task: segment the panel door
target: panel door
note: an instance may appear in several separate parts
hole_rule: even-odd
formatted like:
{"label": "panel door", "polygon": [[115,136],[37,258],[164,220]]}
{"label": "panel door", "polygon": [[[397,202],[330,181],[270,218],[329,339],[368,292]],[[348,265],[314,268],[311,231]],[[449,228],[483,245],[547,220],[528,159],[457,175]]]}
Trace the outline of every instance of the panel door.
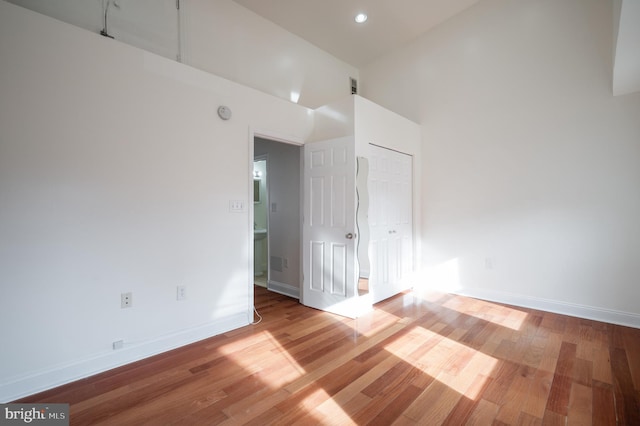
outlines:
{"label": "panel door", "polygon": [[304,280],[302,288],[302,303],[307,306],[351,317],[357,316],[357,310],[353,304],[357,294],[355,242],[357,237],[355,230],[355,146],[353,138],[341,138],[305,144],[304,149],[304,199],[303,256]]}
{"label": "panel door", "polygon": [[370,144],[370,163],[369,179],[370,199],[369,222],[371,237],[369,252],[371,263],[370,285],[374,303],[389,297],[409,288],[411,284],[408,279],[413,269],[412,184],[412,157],[408,155]]}

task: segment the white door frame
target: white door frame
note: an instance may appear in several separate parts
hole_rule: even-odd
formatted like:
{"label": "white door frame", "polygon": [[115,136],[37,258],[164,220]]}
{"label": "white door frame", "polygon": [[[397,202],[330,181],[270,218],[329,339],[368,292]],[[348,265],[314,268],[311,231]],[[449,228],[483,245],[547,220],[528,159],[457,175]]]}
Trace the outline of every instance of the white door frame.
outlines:
{"label": "white door frame", "polygon": [[[247,224],[248,230],[248,268],[249,274],[247,286],[249,294],[247,312],[249,323],[253,322],[254,310],[254,260],[254,235],[253,231],[254,225],[253,198],[253,173],[254,151],[254,140],[257,137],[301,147],[304,145],[304,141],[290,136],[268,130],[254,128],[249,125],[248,134],[248,160],[247,164],[248,170],[248,199],[252,206],[248,210],[248,220]],[[304,193],[300,198],[300,210],[302,213]],[[300,268],[300,273],[299,282],[302,282],[302,268]],[[300,235],[302,235],[302,222],[300,225]],[[301,186],[302,184],[302,174],[301,172]],[[300,259],[302,259],[302,253],[300,253]],[[302,244],[299,249],[302,250]],[[269,276],[268,270],[266,275]]]}

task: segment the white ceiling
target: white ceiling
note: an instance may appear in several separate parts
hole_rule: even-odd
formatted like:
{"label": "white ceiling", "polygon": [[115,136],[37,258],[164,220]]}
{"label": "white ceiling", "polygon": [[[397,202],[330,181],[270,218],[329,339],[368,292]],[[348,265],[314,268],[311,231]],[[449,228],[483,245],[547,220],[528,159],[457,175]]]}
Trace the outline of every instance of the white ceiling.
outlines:
{"label": "white ceiling", "polygon": [[[388,52],[414,39],[431,28],[478,2],[478,0],[285,0],[233,0],[272,22],[297,35],[345,62],[357,67],[365,65]],[[358,12],[367,13],[369,20],[363,24],[356,24],[353,19]]]}

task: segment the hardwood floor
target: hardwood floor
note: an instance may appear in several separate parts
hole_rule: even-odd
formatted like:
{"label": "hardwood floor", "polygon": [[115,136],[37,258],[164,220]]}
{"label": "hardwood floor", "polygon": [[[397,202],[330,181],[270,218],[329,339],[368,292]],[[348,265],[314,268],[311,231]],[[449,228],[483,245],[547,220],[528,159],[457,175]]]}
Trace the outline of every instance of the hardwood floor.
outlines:
{"label": "hardwood floor", "polygon": [[127,425],[299,424],[540,425],[640,425],[640,330],[527,309],[506,306],[463,297],[442,294],[420,297],[413,293],[400,295],[376,305],[375,312],[354,321],[304,307],[295,300],[256,287],[256,305],[264,321],[25,399],[21,402],[71,403],[71,425],[100,424]]}

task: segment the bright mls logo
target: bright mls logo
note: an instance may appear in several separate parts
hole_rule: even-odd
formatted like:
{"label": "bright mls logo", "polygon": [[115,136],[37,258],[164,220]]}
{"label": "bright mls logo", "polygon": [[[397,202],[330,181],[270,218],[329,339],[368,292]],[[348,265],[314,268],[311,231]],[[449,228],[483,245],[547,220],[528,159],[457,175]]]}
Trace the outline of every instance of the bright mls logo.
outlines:
{"label": "bright mls logo", "polygon": [[1,409],[0,416],[0,425],[22,425],[29,424],[47,426],[69,426],[69,404],[0,404]]}

